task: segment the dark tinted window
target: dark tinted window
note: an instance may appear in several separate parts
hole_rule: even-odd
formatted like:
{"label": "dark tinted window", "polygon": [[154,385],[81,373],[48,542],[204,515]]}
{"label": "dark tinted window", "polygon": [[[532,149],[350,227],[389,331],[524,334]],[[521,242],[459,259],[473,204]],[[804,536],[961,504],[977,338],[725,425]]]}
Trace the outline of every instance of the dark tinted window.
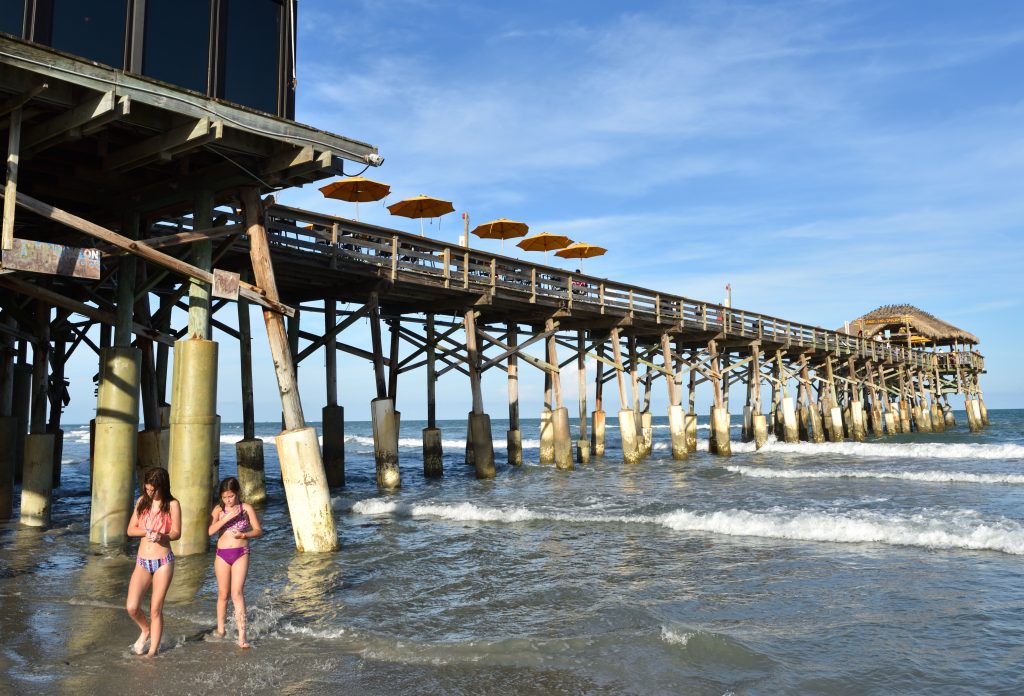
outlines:
{"label": "dark tinted window", "polygon": [[144,33],[142,73],[166,82],[205,93],[207,88],[208,53],[210,18],[210,0],[147,0]]}
{"label": "dark tinted window", "polygon": [[127,0],[53,0],[53,25],[51,46],[114,67],[123,68],[124,56],[124,42]]}
{"label": "dark tinted window", "polygon": [[0,0],[0,31],[20,37],[22,36],[23,26],[24,0]]}
{"label": "dark tinted window", "polygon": [[279,46],[282,15],[282,4],[275,0],[227,0],[223,80],[222,98],[273,114],[277,113],[277,95]]}

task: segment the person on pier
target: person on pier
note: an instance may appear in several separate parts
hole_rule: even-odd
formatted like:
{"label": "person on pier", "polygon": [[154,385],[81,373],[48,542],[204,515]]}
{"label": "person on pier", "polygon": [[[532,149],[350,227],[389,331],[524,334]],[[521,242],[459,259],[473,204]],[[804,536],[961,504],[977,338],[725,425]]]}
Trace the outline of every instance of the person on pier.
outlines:
{"label": "person on pier", "polygon": [[[137,559],[129,585],[126,607],[128,614],[140,628],[140,635],[132,647],[135,655],[143,655],[149,643],[147,656],[152,657],[158,653],[163,629],[162,607],[174,573],[174,557],[169,544],[181,536],[181,511],[179,503],[171,494],[168,472],[161,468],[152,468],[145,474],[142,494],[138,499],[127,529],[128,537],[141,537]],[[143,595],[152,585],[150,611],[148,620],[140,605]]]}
{"label": "person on pier", "polygon": [[249,648],[246,632],[246,612],[244,598],[244,588],[249,562],[249,551],[248,540],[262,535],[262,528],[259,519],[251,505],[241,500],[240,485],[236,477],[228,477],[221,481],[219,488],[220,504],[213,508],[208,532],[210,536],[220,532],[214,564],[218,587],[216,635],[223,638],[226,634],[225,622],[228,598],[232,599],[238,634],[238,645],[242,648]]}

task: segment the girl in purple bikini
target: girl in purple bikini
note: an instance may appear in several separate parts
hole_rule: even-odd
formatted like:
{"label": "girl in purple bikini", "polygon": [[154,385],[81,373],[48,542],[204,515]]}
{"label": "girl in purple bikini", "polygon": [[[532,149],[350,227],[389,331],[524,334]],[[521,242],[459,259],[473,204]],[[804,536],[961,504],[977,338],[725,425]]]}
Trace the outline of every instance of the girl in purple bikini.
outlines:
{"label": "girl in purple bikini", "polygon": [[228,477],[220,482],[219,491],[220,504],[213,507],[208,533],[210,537],[219,532],[215,561],[215,573],[218,584],[217,617],[217,633],[221,638],[226,635],[225,621],[229,594],[233,603],[238,633],[238,644],[242,649],[251,647],[246,639],[246,615],[243,590],[249,563],[249,553],[248,540],[262,535],[262,528],[252,505],[241,501],[239,481],[234,477]]}
{"label": "girl in purple bikini", "polygon": [[[171,495],[168,472],[160,467],[147,470],[143,480],[142,494],[137,501],[126,534],[131,537],[142,537],[139,546],[137,560],[130,580],[126,605],[127,612],[140,628],[140,634],[133,646],[133,652],[138,655],[156,656],[159,648],[163,625],[162,606],[174,573],[174,558],[169,542],[179,539],[181,534],[181,511],[179,502]],[[140,607],[144,593],[152,585],[149,619]],[[150,648],[146,654],[146,643]]]}

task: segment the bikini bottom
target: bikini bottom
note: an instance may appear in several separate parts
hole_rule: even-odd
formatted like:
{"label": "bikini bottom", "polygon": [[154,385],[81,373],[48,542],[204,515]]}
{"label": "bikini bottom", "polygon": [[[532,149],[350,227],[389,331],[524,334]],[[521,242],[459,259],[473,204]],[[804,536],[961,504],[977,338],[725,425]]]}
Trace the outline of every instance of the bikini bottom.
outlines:
{"label": "bikini bottom", "polygon": [[249,554],[249,547],[245,547],[231,548],[217,549],[216,555],[230,565],[232,565],[243,556]]}

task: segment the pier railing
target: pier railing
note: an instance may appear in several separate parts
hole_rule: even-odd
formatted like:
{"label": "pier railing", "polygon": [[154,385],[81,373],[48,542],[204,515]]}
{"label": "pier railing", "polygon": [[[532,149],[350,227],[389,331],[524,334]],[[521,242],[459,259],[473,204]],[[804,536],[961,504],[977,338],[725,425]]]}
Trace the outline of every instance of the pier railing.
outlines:
{"label": "pier railing", "polygon": [[831,352],[836,355],[908,364],[919,369],[955,370],[957,364],[983,370],[983,357],[975,352],[936,353],[798,323],[776,317],[679,296],[487,252],[387,228],[283,206],[276,205],[267,209],[267,229],[272,246],[302,253],[320,255],[331,264],[354,263],[376,267],[377,273],[396,281],[407,281],[530,302],[553,301],[568,310],[640,319],[664,325],[666,331],[697,330]]}

